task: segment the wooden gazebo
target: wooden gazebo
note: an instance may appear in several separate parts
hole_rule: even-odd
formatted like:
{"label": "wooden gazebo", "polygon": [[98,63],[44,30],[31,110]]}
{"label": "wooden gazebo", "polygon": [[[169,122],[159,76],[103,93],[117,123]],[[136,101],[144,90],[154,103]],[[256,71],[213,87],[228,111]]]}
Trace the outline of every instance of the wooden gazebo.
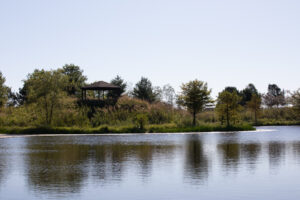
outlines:
{"label": "wooden gazebo", "polygon": [[[83,104],[85,104],[93,106],[99,106],[110,105],[115,104],[119,96],[120,95],[114,95],[120,93],[121,89],[120,87],[103,81],[99,81],[82,87],[82,95],[81,100]],[[88,91],[92,91],[93,96],[92,97],[88,97],[87,93]]]}

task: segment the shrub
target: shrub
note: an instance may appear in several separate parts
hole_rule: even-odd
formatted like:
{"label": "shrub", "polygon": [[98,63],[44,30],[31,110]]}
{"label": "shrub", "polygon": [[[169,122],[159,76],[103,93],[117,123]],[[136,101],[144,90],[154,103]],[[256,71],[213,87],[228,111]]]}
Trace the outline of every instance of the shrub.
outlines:
{"label": "shrub", "polygon": [[148,118],[146,114],[137,114],[135,118],[134,117],[134,122],[137,128],[141,129],[142,130],[146,129],[145,128],[145,126],[148,122]]}

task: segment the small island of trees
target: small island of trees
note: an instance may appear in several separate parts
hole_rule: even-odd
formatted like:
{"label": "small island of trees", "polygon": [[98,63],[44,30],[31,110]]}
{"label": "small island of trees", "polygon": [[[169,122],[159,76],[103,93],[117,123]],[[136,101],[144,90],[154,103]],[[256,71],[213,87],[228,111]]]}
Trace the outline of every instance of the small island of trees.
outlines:
{"label": "small island of trees", "polygon": [[269,84],[267,94],[261,94],[251,82],[244,90],[239,90],[235,87],[229,86],[219,93],[216,99],[212,98],[208,83],[196,79],[182,84],[181,89],[177,94],[171,85],[167,84],[162,87],[154,86],[148,78],[143,77],[137,82],[132,90],[128,90],[126,81],[117,76],[107,84],[118,89],[99,92],[101,91],[87,90],[85,94],[94,99],[103,100],[108,103],[91,105],[82,103],[83,99],[83,90],[88,88],[87,78],[78,65],[68,64],[56,70],[35,70],[27,76],[18,92],[13,92],[10,87],[6,85],[4,76],[0,71],[0,133],[117,133],[140,132],[174,132],[244,130],[254,130],[253,126],[262,125],[293,125],[300,124],[300,88],[296,91],[285,91],[275,84]]}

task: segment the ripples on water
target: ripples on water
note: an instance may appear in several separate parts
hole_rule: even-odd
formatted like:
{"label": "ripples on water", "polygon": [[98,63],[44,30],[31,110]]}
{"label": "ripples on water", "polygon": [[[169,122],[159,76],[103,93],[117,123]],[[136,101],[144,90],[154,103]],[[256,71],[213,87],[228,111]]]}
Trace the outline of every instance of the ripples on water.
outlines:
{"label": "ripples on water", "polygon": [[187,134],[156,134],[89,136],[26,137],[6,138],[0,139],[0,199],[89,199],[223,199],[300,199],[300,127],[271,127],[272,131],[262,128],[257,132],[215,133]]}

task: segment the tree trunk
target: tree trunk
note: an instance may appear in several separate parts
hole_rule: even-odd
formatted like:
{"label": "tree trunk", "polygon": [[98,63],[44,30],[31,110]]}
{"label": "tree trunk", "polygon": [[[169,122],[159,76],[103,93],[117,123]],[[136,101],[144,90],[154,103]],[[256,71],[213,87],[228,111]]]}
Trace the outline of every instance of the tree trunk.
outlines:
{"label": "tree trunk", "polygon": [[193,115],[193,126],[196,126],[196,112],[194,110]]}
{"label": "tree trunk", "polygon": [[257,124],[257,111],[255,110],[254,112],[255,124],[256,126]]}
{"label": "tree trunk", "polygon": [[230,120],[229,117],[230,119],[229,113],[229,109],[227,104],[226,113],[227,128],[228,127],[230,126]]}
{"label": "tree trunk", "polygon": [[44,97],[45,102],[44,107],[45,105],[45,116],[46,120],[45,118],[46,121],[47,126],[48,124],[48,106],[46,97]]}
{"label": "tree trunk", "polygon": [[51,125],[52,121],[53,111],[54,107],[54,103],[52,103],[50,111],[49,121],[49,125]]}

